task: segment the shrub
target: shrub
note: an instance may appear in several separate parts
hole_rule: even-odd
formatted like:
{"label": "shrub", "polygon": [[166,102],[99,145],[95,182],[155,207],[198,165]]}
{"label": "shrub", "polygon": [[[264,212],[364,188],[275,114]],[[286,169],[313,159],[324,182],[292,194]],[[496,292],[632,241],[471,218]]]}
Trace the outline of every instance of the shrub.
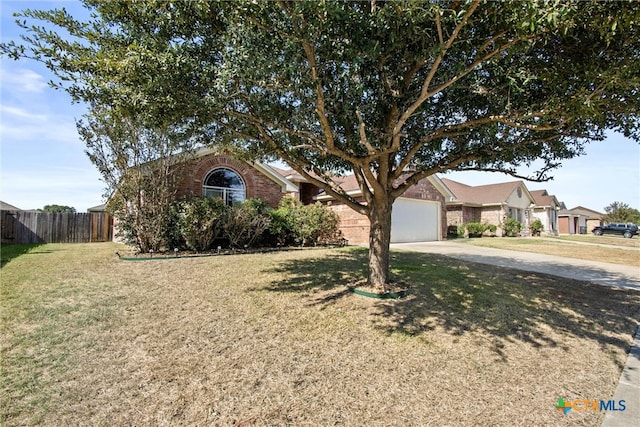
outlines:
{"label": "shrub", "polygon": [[167,227],[167,249],[178,248],[184,248],[186,244],[182,231],[181,226],[180,218],[182,203],[180,202],[173,202],[170,207],[170,214]]}
{"label": "shrub", "polygon": [[114,200],[110,201],[109,212],[111,212],[117,222],[117,226],[116,237],[121,239],[126,243],[135,246],[140,252],[159,251],[170,247],[170,229],[172,221],[172,212],[170,203],[165,205],[150,203],[146,204],[142,203],[131,203],[125,200],[121,197],[114,197]]}
{"label": "shrub", "polygon": [[530,229],[531,233],[535,236],[539,236],[544,227],[540,219],[536,219],[530,224]]}
{"label": "shrub", "polygon": [[453,225],[449,225],[447,228],[447,237],[450,238],[457,238],[459,235],[459,226]]}
{"label": "shrub", "polygon": [[227,208],[221,199],[217,198],[195,198],[183,202],[178,205],[178,228],[188,248],[197,251],[205,251],[211,248],[215,240],[221,236]]}
{"label": "shrub", "polygon": [[223,225],[225,236],[229,241],[231,248],[249,247],[262,238],[263,234],[269,227],[271,220],[267,212],[266,204],[261,200],[248,199],[242,203],[228,208]]}
{"label": "shrub", "polygon": [[335,240],[338,235],[339,218],[335,213],[320,203],[309,205],[304,205],[299,201],[291,197],[285,197],[281,201],[277,209],[269,211],[270,221],[267,240],[272,246],[276,244],[283,245],[295,244],[305,246],[316,245],[320,243]]}
{"label": "shrub", "polygon": [[339,218],[336,213],[319,203],[301,206],[295,208],[292,216],[293,224],[292,228],[297,242],[304,246],[315,245],[322,241],[330,241],[337,237],[338,233]]}
{"label": "shrub", "polygon": [[466,224],[466,229],[467,227],[469,237],[482,237],[482,235],[486,229],[486,225],[478,222],[470,222]]}
{"label": "shrub", "polygon": [[476,222],[471,222],[457,227],[458,236],[462,236],[465,235],[469,237],[481,237],[484,235],[495,235],[496,229],[497,231],[497,226],[492,224]]}
{"label": "shrub", "polygon": [[503,223],[503,227],[504,235],[510,237],[514,237],[518,236],[522,228],[522,224],[514,218],[508,216]]}
{"label": "shrub", "polygon": [[273,209],[268,212],[271,220],[266,239],[268,244],[271,246],[281,245],[282,246],[294,244],[296,241],[296,235],[294,229],[294,217],[296,213],[302,206],[301,202],[288,195],[281,200],[277,209]]}

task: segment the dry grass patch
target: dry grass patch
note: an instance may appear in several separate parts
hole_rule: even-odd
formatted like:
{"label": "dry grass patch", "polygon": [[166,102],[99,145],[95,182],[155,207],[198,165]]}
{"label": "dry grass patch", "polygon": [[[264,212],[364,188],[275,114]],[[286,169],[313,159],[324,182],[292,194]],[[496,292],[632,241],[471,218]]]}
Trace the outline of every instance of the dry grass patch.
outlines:
{"label": "dry grass patch", "polygon": [[601,287],[570,280],[479,265],[425,254],[394,253],[392,264],[395,277],[413,285],[413,295],[401,300],[375,300],[351,294],[343,285],[363,276],[366,265],[366,251],[355,249],[295,251],[261,255],[227,256],[127,263],[114,258],[112,244],[46,245],[13,259],[2,268],[2,422],[6,425],[156,425],[160,424],[241,426],[304,425],[443,426],[508,425],[599,425],[603,414],[571,412],[566,418],[552,407],[560,396],[568,399],[612,397],[638,319],[640,293]]}
{"label": "dry grass patch", "polygon": [[602,245],[609,245],[630,248],[640,248],[640,239],[637,235],[630,239],[627,239],[622,236],[615,236],[609,235],[597,236],[590,234],[585,235],[563,235],[550,237],[557,240],[578,243],[586,243]]}
{"label": "dry grass patch", "polygon": [[[640,266],[640,252],[632,247],[622,245],[618,248],[596,245],[589,245],[574,243],[583,241],[564,239],[552,238],[477,238],[473,239],[459,239],[455,241],[478,246],[509,250],[539,253],[587,260],[605,262],[633,266]],[[630,239],[623,239],[609,238],[619,242],[625,242]]]}

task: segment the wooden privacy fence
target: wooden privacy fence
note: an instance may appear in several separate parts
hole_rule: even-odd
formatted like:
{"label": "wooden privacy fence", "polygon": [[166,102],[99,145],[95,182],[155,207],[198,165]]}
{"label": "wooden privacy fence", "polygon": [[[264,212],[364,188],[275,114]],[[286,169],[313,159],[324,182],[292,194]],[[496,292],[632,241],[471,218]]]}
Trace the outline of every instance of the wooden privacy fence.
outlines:
{"label": "wooden privacy fence", "polygon": [[110,241],[112,237],[112,217],[105,213],[48,213],[17,211],[0,211],[2,243],[17,243],[21,244],[36,243],[81,243]]}

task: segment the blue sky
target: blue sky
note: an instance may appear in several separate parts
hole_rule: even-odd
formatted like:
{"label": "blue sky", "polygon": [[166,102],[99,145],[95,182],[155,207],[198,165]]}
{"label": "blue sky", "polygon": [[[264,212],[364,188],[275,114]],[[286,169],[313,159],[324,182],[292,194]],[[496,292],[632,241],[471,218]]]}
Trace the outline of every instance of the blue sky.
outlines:
{"label": "blue sky", "polygon": [[[84,105],[72,104],[66,92],[50,88],[47,83],[54,77],[45,67],[33,61],[15,61],[2,57],[0,63],[0,199],[23,209],[41,208],[49,203],[72,206],[81,211],[102,203],[104,186],[97,171],[84,153],[84,145],[76,133],[75,120],[80,118],[85,110]],[[529,190],[546,189],[569,207],[582,206],[601,211],[615,200],[640,210],[640,144],[613,132],[605,141],[588,145],[584,156],[566,161],[554,174],[555,179],[545,183],[526,182]],[[25,9],[49,9],[63,6],[72,13],[83,10],[77,1],[23,1],[1,0],[0,5],[0,35],[3,42],[18,38],[20,30],[14,23],[13,12]],[[470,185],[479,185],[516,180],[506,174],[467,172],[446,174],[446,177]]]}

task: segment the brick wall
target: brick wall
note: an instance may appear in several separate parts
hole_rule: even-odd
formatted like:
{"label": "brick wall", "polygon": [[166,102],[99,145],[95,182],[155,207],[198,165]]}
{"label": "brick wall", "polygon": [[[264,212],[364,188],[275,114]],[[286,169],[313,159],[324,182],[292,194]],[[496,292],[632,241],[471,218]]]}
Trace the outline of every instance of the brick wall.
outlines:
{"label": "brick wall", "polygon": [[369,238],[370,223],[367,217],[358,213],[346,205],[340,202],[333,201],[326,204],[326,206],[337,214],[340,218],[340,224],[339,228],[343,235],[349,242],[349,244],[354,244],[367,243]]}
{"label": "brick wall", "polygon": [[475,207],[464,206],[456,205],[447,207],[446,217],[447,219],[447,225],[459,225],[466,224],[470,222],[481,222],[481,208]]}
{"label": "brick wall", "polygon": [[276,183],[259,171],[247,163],[235,160],[230,155],[221,155],[210,154],[195,159],[182,166],[182,178],[178,186],[178,198],[195,197],[200,197],[202,193],[202,186],[208,174],[213,170],[219,168],[225,168],[233,170],[241,176],[244,181],[246,189],[246,199],[255,198],[263,200],[271,207],[276,207],[283,196],[280,185]]}
{"label": "brick wall", "polygon": [[505,214],[501,207],[487,207],[482,209],[480,221],[483,223],[493,224],[498,226],[503,223],[503,218]]}

